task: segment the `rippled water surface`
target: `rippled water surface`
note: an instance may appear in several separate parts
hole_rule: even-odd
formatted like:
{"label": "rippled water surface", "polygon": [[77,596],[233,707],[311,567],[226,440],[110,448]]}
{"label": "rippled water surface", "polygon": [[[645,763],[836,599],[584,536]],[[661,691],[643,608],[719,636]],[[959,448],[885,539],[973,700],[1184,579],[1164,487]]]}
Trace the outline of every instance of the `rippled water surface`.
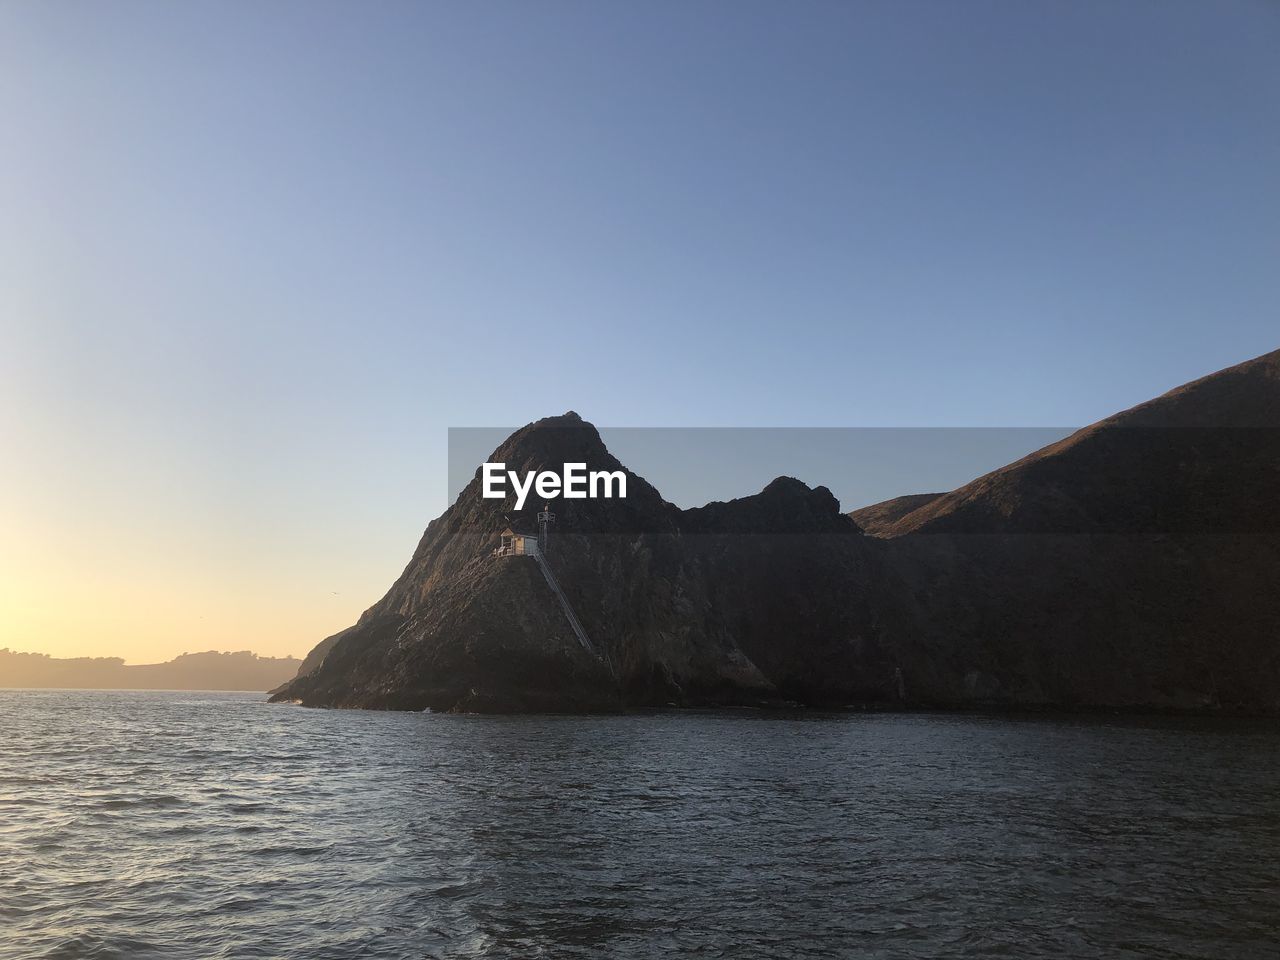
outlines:
{"label": "rippled water surface", "polygon": [[733,957],[1275,957],[1280,955],[1280,737],[1275,725],[1197,722],[1026,720],[928,715],[781,716],[746,713],[688,713],[602,718],[496,718],[305,710],[239,694],[0,691],[0,957],[104,958]]}

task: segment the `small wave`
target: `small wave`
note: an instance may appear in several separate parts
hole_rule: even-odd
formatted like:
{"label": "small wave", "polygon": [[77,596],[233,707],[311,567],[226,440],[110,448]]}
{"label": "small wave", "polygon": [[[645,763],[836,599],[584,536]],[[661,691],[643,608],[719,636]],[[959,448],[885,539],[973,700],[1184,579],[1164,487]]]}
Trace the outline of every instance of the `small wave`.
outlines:
{"label": "small wave", "polygon": [[0,786],[33,786],[57,783],[59,779],[52,776],[32,776],[0,775]]}
{"label": "small wave", "polygon": [[146,797],[114,797],[102,800],[92,805],[95,809],[108,810],[127,809],[132,808],[157,809],[184,806],[189,802],[178,797],[168,794]]}
{"label": "small wave", "polygon": [[331,848],[323,846],[302,846],[279,845],[263,847],[253,851],[254,855],[263,857],[286,856],[301,856],[305,857],[318,856],[328,853]]}
{"label": "small wave", "polygon": [[59,941],[37,956],[45,960],[121,960],[158,955],[159,945],[130,937],[105,938],[88,935],[79,935]]}
{"label": "small wave", "polygon": [[214,907],[214,913],[232,913],[251,912],[264,905],[265,901],[255,898],[241,898],[237,897],[226,900]]}
{"label": "small wave", "polygon": [[187,823],[183,823],[161,830],[160,834],[166,836],[179,836],[200,834],[206,832],[205,826],[199,826]]}

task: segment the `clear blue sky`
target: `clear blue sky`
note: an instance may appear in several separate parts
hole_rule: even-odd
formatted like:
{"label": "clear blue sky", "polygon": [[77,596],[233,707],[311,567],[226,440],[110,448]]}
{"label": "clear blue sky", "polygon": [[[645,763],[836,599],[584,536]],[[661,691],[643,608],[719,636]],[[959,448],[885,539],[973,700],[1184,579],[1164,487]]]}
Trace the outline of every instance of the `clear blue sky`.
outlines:
{"label": "clear blue sky", "polygon": [[[397,574],[425,522],[445,505],[446,427],[518,423],[571,408],[602,425],[1027,426],[1083,424],[1196,376],[1280,346],[1280,4],[1263,0],[1082,2],[608,3],[8,2],[0,5],[0,425],[8,457],[0,502],[12,549],[0,572],[30,571],[0,599],[14,609],[0,642],[29,649],[84,642],[51,598],[58,579],[120,597],[167,571],[183,571],[155,649],[198,602],[219,645],[304,651],[320,621],[343,627]],[[287,643],[278,638],[299,606],[308,610]],[[124,601],[114,637],[137,628]]]}

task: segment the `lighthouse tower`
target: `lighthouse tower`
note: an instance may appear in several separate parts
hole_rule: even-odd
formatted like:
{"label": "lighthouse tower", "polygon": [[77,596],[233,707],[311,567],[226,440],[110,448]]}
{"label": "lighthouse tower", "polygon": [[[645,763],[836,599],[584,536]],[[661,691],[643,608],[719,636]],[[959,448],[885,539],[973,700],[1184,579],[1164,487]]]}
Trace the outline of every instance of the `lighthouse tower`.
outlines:
{"label": "lighthouse tower", "polygon": [[549,538],[551,525],[555,523],[557,515],[549,510],[549,504],[544,504],[544,509],[537,514],[537,520],[539,528],[539,548],[544,556],[549,555]]}

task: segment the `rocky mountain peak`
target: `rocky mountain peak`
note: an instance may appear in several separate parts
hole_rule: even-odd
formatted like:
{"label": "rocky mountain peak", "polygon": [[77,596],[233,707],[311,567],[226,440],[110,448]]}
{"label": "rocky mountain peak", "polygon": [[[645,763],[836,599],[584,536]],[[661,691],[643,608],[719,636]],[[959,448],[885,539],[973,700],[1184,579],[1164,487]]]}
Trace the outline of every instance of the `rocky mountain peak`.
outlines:
{"label": "rocky mountain peak", "polygon": [[682,528],[699,533],[858,533],[859,529],[852,519],[840,512],[839,502],[825,485],[812,488],[794,477],[782,476],[770,482],[760,493],[726,502],[715,502],[682,513]]}

